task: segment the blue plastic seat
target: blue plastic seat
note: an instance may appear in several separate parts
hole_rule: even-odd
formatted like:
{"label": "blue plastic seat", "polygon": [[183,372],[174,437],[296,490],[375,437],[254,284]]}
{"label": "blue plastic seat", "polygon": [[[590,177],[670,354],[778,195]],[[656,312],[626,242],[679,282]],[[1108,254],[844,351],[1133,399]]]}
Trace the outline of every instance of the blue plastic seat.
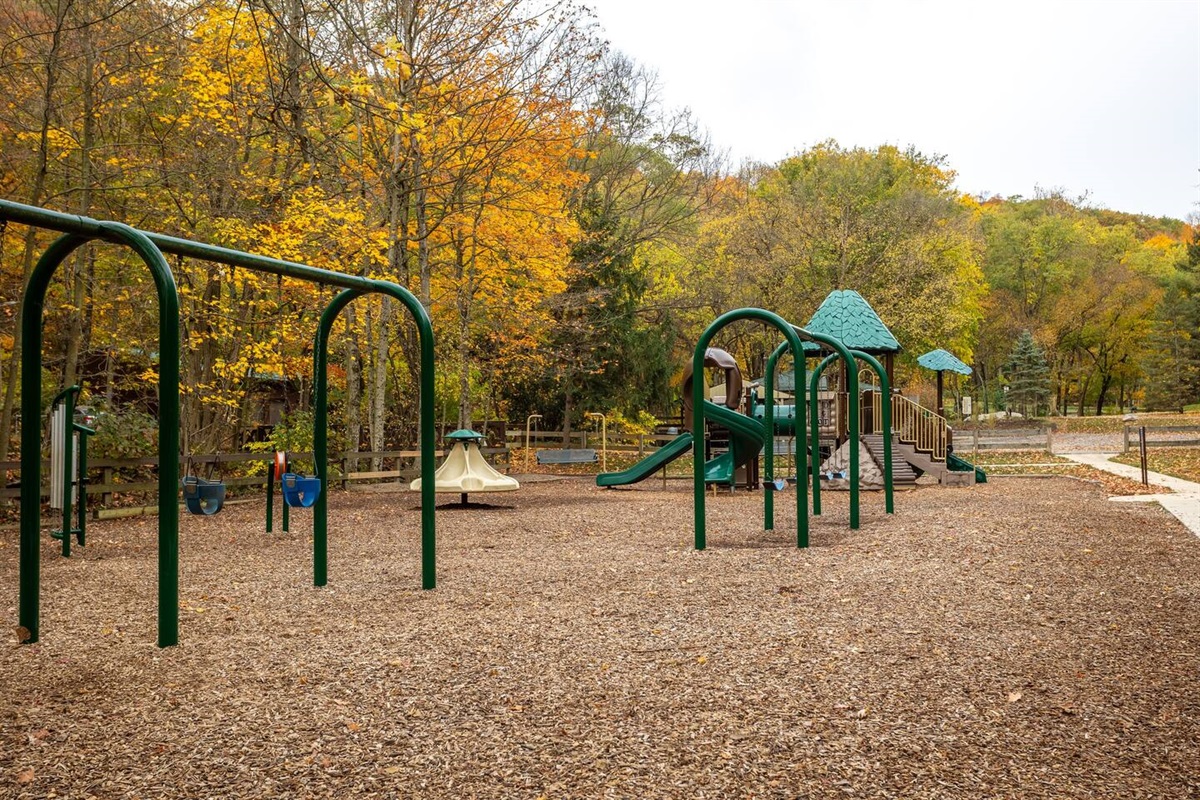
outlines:
{"label": "blue plastic seat", "polygon": [[187,508],[190,513],[200,515],[212,515],[217,513],[222,509],[226,493],[226,487],[222,481],[211,481],[188,475],[182,479],[183,497]]}
{"label": "blue plastic seat", "polygon": [[283,495],[286,503],[293,507],[311,507],[315,502],[321,491],[321,481],[317,476],[310,477],[286,472],[281,479]]}

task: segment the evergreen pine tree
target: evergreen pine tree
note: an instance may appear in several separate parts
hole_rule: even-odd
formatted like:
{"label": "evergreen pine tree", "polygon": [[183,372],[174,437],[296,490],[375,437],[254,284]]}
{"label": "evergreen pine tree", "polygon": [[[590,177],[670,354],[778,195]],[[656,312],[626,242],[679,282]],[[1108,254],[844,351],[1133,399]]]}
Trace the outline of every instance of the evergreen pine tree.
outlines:
{"label": "evergreen pine tree", "polygon": [[1160,304],[1143,366],[1147,379],[1145,402],[1149,409],[1176,409],[1200,400],[1200,243],[1193,242],[1187,245],[1182,261],[1166,280],[1164,298]]}
{"label": "evergreen pine tree", "polygon": [[1019,405],[1022,415],[1028,416],[1031,406],[1035,417],[1039,412],[1041,407],[1048,403],[1050,389],[1049,366],[1043,350],[1033,338],[1029,330],[1023,330],[1019,336],[1004,366],[1004,374],[1008,381],[1007,407],[1011,410],[1014,406]]}

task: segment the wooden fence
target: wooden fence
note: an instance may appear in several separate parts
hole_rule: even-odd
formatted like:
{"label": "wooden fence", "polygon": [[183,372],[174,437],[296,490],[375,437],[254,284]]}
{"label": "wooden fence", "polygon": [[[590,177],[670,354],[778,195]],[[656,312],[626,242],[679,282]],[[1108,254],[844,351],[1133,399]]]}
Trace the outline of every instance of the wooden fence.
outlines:
{"label": "wooden fence", "polygon": [[[420,452],[415,445],[407,449],[373,452],[341,452],[330,460],[330,482],[345,489],[355,482],[388,480],[407,481],[419,475]],[[220,479],[229,487],[265,487],[267,480],[266,465],[274,459],[274,453],[239,453],[184,456],[180,458],[181,474],[195,474],[205,478]],[[156,470],[160,461],[155,457],[132,459],[88,459],[88,484],[89,504],[110,505],[115,493],[157,492],[157,480],[122,480],[121,471]],[[480,450],[494,466],[507,470],[509,466],[509,449],[505,447],[485,447]],[[254,463],[262,463],[262,474],[234,477],[222,476],[222,470],[236,465],[238,473]],[[19,482],[11,482],[0,489],[0,500],[18,501],[21,493]],[[312,453],[288,453],[296,467],[311,469]],[[0,462],[0,475],[19,475],[20,461]],[[41,485],[41,498],[49,499],[49,483],[44,473]],[[370,463],[379,458],[381,469],[360,470],[364,462]],[[49,470],[49,460],[42,460],[43,473]],[[439,458],[447,452],[449,447],[439,452]],[[99,482],[94,478],[98,472],[101,476]]]}
{"label": "wooden fence", "polygon": [[[1200,426],[1145,426],[1147,448],[1174,447],[1200,447]],[[1124,452],[1129,452],[1138,446],[1140,426],[1125,425],[1123,435],[1123,446]]]}
{"label": "wooden fence", "polygon": [[[569,438],[561,431],[530,431],[529,438],[530,449],[563,448],[591,448],[601,450],[606,440],[608,452],[636,453],[642,457],[676,438],[679,434],[629,434],[608,432],[606,439],[602,439],[601,433],[597,431],[572,431]],[[507,433],[507,441],[509,448],[525,447],[525,431],[509,429]]]}
{"label": "wooden fence", "polygon": [[969,450],[1037,450],[1052,451],[1054,432],[1052,427],[1031,427],[1027,428],[974,428],[967,430],[955,430],[952,435],[956,452],[965,452]]}

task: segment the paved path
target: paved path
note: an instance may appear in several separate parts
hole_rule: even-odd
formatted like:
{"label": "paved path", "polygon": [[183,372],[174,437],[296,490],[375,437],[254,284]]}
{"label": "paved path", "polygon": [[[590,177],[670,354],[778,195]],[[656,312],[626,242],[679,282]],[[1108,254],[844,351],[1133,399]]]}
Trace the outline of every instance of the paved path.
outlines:
{"label": "paved path", "polygon": [[[1148,472],[1149,483],[1172,489],[1174,493],[1117,497],[1110,499],[1120,502],[1157,502],[1177,518],[1196,535],[1200,536],[1200,484],[1155,472]],[[1141,480],[1140,468],[1108,460],[1117,453],[1059,453],[1064,458],[1137,481]]]}

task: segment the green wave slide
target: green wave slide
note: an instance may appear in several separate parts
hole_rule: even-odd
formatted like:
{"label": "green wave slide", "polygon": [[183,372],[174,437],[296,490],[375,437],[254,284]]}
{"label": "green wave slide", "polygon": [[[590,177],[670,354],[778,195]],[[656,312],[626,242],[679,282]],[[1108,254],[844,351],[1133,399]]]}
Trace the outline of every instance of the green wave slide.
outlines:
{"label": "green wave slide", "polygon": [[[763,446],[765,428],[763,424],[747,416],[705,400],[705,413],[707,418],[730,430],[732,447],[730,451],[717,456],[705,463],[705,478],[707,483],[728,483],[732,481],[735,469],[757,456]],[[655,452],[623,471],[599,474],[596,479],[597,486],[609,487],[633,484],[648,478],[667,465],[692,450],[693,438],[692,433],[683,433]]]}

